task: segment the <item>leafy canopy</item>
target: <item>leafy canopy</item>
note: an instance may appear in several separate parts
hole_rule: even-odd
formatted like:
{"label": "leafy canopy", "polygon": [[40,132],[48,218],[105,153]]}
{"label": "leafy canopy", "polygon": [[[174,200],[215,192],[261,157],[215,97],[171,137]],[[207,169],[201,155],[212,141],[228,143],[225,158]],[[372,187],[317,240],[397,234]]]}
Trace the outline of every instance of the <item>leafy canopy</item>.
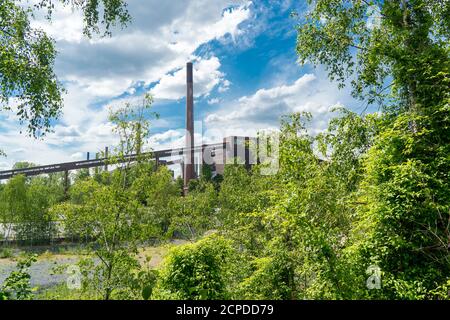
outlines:
{"label": "leafy canopy", "polygon": [[309,62],[326,66],[330,78],[339,82],[342,87],[350,79],[355,97],[366,98],[368,103],[376,102],[383,105],[391,98],[391,92],[403,103],[396,105],[399,110],[415,110],[426,107],[431,102],[439,100],[448,92],[449,80],[449,62],[450,6],[448,1],[432,0],[308,0],[311,9],[300,21],[298,28],[297,51],[301,63]]}
{"label": "leafy canopy", "polygon": [[[44,31],[32,27],[30,22],[36,10],[45,9],[48,13],[47,17],[50,21],[56,3],[66,4],[79,9],[83,12],[84,20],[84,34],[89,37],[95,34],[111,35],[112,28],[117,25],[124,26],[131,20],[126,8],[126,3],[122,0],[84,0],[80,1],[62,0],[41,0],[32,7],[23,6],[20,1],[12,0],[1,0],[0,5],[0,110],[13,111],[21,123],[25,123],[27,127],[27,133],[31,136],[40,137],[49,131],[53,120],[60,116],[63,102],[62,94],[64,90],[54,71],[54,64],[56,56],[55,42]],[[102,25],[105,30],[100,30]]]}

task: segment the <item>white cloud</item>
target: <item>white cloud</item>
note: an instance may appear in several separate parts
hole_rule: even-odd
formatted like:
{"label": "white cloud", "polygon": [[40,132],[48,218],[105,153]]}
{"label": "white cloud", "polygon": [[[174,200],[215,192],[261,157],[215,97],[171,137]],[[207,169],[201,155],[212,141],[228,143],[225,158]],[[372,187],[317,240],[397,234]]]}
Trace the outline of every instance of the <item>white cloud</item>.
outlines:
{"label": "white cloud", "polygon": [[[234,38],[241,33],[237,26],[250,17],[250,8],[251,2],[247,2],[240,6],[231,8],[222,13],[220,19],[212,20],[210,15],[215,13],[210,10],[218,4],[222,1],[207,1],[191,1],[189,6],[187,7],[184,15],[177,18],[171,25],[168,31],[175,32],[173,39],[172,46],[173,50],[181,53],[191,50],[193,46],[210,41],[210,40],[219,39],[228,33]],[[226,5],[227,1],[222,2],[222,10]],[[208,19],[211,23],[200,23]],[[238,3],[243,1],[234,1]]]}
{"label": "white cloud", "polygon": [[229,80],[225,79],[222,83],[220,87],[218,89],[219,93],[221,93],[226,92],[229,88],[231,84],[231,82]]}
{"label": "white cloud", "polygon": [[[212,57],[208,59],[199,59],[193,66],[194,97],[199,97],[204,95],[208,95],[211,90],[223,81],[224,74],[218,70],[221,65],[219,59],[216,57]],[[168,74],[162,77],[158,84],[150,91],[156,99],[180,99],[186,95],[186,67],[183,68],[176,71],[172,74]]]}
{"label": "white cloud", "polygon": [[[14,133],[4,133],[0,135],[0,144],[8,156],[3,160],[8,163],[10,169],[15,162],[24,161],[28,161],[33,163],[42,164],[61,162],[67,160],[67,154],[60,149],[53,149],[48,143],[41,140],[36,140],[32,138]],[[10,152],[17,148],[21,148],[25,150],[21,152]]]}
{"label": "white cloud", "polygon": [[219,111],[207,115],[205,122],[207,129],[211,131],[215,130],[220,132],[224,132],[223,136],[232,135],[255,135],[257,131],[266,129],[271,130],[278,128],[281,116],[295,112],[309,112],[313,114],[312,133],[316,133],[326,128],[329,120],[332,115],[330,111],[331,107],[341,104],[345,104],[352,99],[346,91],[341,91],[333,84],[329,82],[326,78],[312,74],[305,74],[290,85],[286,85],[276,86],[271,88],[258,90],[253,94],[249,96],[244,96],[232,102],[228,103],[222,105]]}
{"label": "white cloud", "polygon": [[[32,27],[42,29],[48,35],[57,41],[62,41],[62,40],[79,43],[84,39],[82,31],[83,27],[83,18],[80,11],[70,6],[65,6],[58,2],[54,2],[54,7],[51,21],[49,21],[45,18],[46,10],[39,11],[35,11],[35,15],[36,19],[31,20]],[[32,1],[22,0],[26,5],[28,1],[33,5],[39,4],[40,0],[30,0]]]}
{"label": "white cloud", "polygon": [[67,126],[57,125],[54,127],[55,133],[56,135],[60,137],[76,137],[81,135],[77,127],[73,125]]}
{"label": "white cloud", "polygon": [[0,170],[7,170],[11,168],[11,166],[8,162],[4,161],[0,161]]}
{"label": "white cloud", "polygon": [[149,141],[151,145],[156,144],[163,142],[168,142],[166,141],[171,140],[179,138],[183,135],[182,130],[175,130],[171,129],[166,131],[165,132],[152,135],[149,139]]}
{"label": "white cloud", "polygon": [[[215,1],[203,0],[185,2],[173,1],[162,3],[158,0],[148,1],[129,1],[129,10],[133,20],[127,29],[115,31],[112,38],[96,38],[90,39],[73,37],[71,34],[81,35],[81,27],[70,20],[82,21],[79,13],[75,12],[75,16],[69,17],[69,9],[56,10],[52,25],[41,19],[35,23],[57,39],[57,48],[60,53],[56,61],[57,71],[60,78],[78,83],[96,96],[110,96],[119,95],[137,81],[142,80],[147,84],[158,81],[171,71],[181,69],[200,45],[209,41],[230,35],[234,38],[240,34],[239,24],[250,17],[250,4],[242,1],[219,0]],[[241,4],[223,12],[230,3]]]}
{"label": "white cloud", "polygon": [[86,155],[85,153],[80,152],[76,152],[71,155],[71,159],[73,159],[75,161],[83,160]]}
{"label": "white cloud", "polygon": [[218,104],[221,100],[218,98],[213,98],[211,99],[210,99],[206,102],[210,105]]}

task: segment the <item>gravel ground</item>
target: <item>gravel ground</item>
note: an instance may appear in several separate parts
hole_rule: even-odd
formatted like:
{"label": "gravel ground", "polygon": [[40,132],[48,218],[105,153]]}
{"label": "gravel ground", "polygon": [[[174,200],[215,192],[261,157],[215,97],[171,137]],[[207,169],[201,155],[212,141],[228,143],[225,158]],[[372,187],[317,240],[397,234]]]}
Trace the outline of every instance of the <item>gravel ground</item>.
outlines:
{"label": "gravel ground", "polygon": [[[79,258],[75,255],[70,255],[66,256],[58,254],[58,250],[55,250],[60,246],[54,245],[56,246],[47,246],[37,247],[37,246],[25,249],[25,251],[41,254],[52,249],[55,254],[47,258],[38,258],[38,260],[32,264],[29,270],[31,277],[31,286],[43,289],[62,283],[67,280],[68,274],[53,274],[52,269],[57,266],[76,263]],[[156,267],[160,264],[167,249],[166,245],[160,246],[154,246],[150,245],[140,249],[140,260],[144,265],[146,255],[150,255],[152,260],[148,263],[152,267]],[[10,259],[0,259],[0,286],[11,272],[15,270],[17,262]],[[177,246],[188,242],[184,240],[171,240],[169,244]],[[72,247],[77,248],[77,244],[71,245],[60,245],[66,250]],[[18,251],[15,248],[15,254],[16,256]]]}
{"label": "gravel ground", "polygon": [[[63,282],[66,280],[67,276],[66,274],[52,274],[52,269],[59,265],[75,263],[78,260],[75,258],[60,258],[56,259],[46,260],[41,260],[34,263],[32,265],[29,269],[31,277],[31,286],[34,287],[46,288]],[[4,261],[0,260],[0,286],[10,273],[16,269],[16,262],[10,261]]]}

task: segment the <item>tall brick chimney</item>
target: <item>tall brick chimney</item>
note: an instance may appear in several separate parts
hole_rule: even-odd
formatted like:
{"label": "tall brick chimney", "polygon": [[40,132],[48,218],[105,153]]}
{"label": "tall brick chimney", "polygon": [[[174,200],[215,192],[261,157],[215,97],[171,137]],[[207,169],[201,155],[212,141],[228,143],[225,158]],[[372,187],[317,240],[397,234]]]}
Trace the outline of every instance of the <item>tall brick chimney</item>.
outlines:
{"label": "tall brick chimney", "polygon": [[194,152],[192,149],[194,146],[194,140],[193,101],[193,66],[192,62],[188,62],[186,66],[187,95],[186,96],[186,135],[185,148],[190,150],[184,153],[184,178],[183,176],[185,190],[186,192],[188,184],[191,179],[195,178],[194,169]]}

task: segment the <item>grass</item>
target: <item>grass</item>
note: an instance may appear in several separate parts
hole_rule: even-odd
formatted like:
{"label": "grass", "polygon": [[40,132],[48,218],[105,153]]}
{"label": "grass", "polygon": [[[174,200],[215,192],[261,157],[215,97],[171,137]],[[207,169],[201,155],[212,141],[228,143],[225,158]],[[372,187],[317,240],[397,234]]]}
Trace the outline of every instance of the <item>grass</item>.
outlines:
{"label": "grass", "polygon": [[49,288],[42,289],[36,294],[35,299],[38,300],[95,300],[99,298],[93,293],[78,289],[69,289],[65,282],[60,284],[56,285]]}
{"label": "grass", "polygon": [[9,259],[14,257],[14,253],[12,249],[10,248],[2,248],[0,251],[0,259]]}
{"label": "grass", "polygon": [[40,254],[38,258],[42,260],[50,260],[54,255],[53,253],[48,250],[46,250],[46,251],[41,254]]}
{"label": "grass", "polygon": [[[12,261],[26,257],[30,253],[38,253],[38,261],[55,261],[67,258],[79,258],[91,254],[85,247],[77,246],[62,246],[55,248],[41,248],[40,250],[25,248],[18,249],[8,248],[4,248],[0,249],[0,259],[6,259],[2,262]],[[139,248],[138,259],[142,265],[148,264],[151,268],[159,266],[163,258],[170,247],[178,244],[168,244],[157,246],[147,246]]]}
{"label": "grass", "polygon": [[38,255],[38,261],[53,260],[57,260],[66,258],[79,257],[83,256],[89,253],[85,246],[81,245],[63,245],[51,246],[48,245],[44,246],[38,246],[32,247],[20,246],[8,247],[0,248],[0,259],[6,259],[0,262],[1,263],[5,263],[19,259],[25,258],[29,254],[34,253]]}
{"label": "grass", "polygon": [[170,243],[157,246],[149,246],[138,249],[138,258],[142,266],[145,266],[147,263],[147,267],[156,268],[160,266],[165,256],[170,249],[175,246],[182,245],[189,242],[184,240],[175,240]]}

